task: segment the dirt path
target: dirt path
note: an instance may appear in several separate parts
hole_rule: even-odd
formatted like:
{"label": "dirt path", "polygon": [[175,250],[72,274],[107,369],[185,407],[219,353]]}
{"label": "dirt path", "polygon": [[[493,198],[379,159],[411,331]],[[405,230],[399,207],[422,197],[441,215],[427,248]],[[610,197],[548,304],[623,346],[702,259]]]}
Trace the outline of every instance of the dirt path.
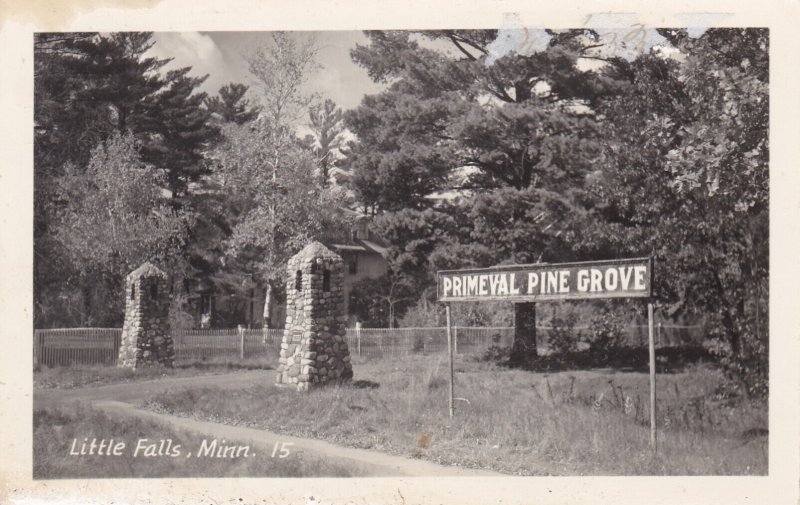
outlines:
{"label": "dirt path", "polygon": [[346,463],[349,468],[354,468],[360,476],[458,476],[499,475],[492,472],[445,466],[420,460],[415,460],[368,450],[343,447],[319,440],[294,437],[259,429],[227,425],[157,413],[136,408],[130,404],[107,400],[94,403],[94,407],[113,415],[131,417],[158,422],[179,429],[195,433],[210,439],[244,442],[255,445],[262,454],[269,454],[277,443],[281,444],[288,443],[292,454],[306,454],[323,459]]}
{"label": "dirt path", "polygon": [[157,422],[178,429],[194,433],[206,438],[250,443],[263,454],[271,452],[276,442],[288,442],[292,452],[332,461],[339,461],[354,469],[362,476],[458,476],[501,475],[493,472],[440,465],[422,460],[410,459],[369,450],[343,447],[319,440],[294,437],[258,429],[234,426],[157,413],[137,408],[134,404],[159,392],[211,386],[226,389],[242,388],[261,382],[274,380],[274,371],[250,371],[221,375],[173,378],[62,390],[34,390],[34,408],[53,408],[72,409],[80,401],[115,416],[134,417]]}

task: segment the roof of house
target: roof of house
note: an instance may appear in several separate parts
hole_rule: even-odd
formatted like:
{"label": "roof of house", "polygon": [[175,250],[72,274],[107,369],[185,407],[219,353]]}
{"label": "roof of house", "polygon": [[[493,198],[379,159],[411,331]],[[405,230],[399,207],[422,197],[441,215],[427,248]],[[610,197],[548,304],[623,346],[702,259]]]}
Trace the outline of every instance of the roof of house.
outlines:
{"label": "roof of house", "polygon": [[[338,210],[355,221],[353,225],[330,230],[320,238],[320,241],[338,253],[358,253],[377,254],[385,257],[388,250],[388,244],[370,229],[371,218],[359,212],[348,209],[343,207]],[[359,238],[357,230],[359,226],[366,226],[366,238]]]}
{"label": "roof of house", "polygon": [[369,239],[359,239],[354,236],[350,237],[333,236],[323,237],[321,241],[336,252],[350,252],[357,253],[378,254],[384,257],[388,251],[388,246],[378,237],[370,232]]}

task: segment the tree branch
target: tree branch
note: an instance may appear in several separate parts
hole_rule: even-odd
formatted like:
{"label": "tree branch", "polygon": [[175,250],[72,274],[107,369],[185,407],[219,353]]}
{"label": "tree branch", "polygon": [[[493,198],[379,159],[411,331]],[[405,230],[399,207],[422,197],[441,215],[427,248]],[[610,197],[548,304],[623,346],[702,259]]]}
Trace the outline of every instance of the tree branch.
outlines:
{"label": "tree branch", "polygon": [[459,42],[457,38],[453,35],[448,34],[448,37],[451,41],[459,50],[461,52],[468,58],[472,61],[476,61],[478,59],[466,50]]}

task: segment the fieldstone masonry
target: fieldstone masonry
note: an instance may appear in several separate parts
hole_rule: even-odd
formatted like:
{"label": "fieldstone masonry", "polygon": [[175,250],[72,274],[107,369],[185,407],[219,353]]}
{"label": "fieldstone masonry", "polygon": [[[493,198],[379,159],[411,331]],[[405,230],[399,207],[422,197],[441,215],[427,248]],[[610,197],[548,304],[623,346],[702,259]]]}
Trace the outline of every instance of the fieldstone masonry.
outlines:
{"label": "fieldstone masonry", "polygon": [[124,323],[117,366],[133,368],[158,365],[172,367],[174,360],[174,349],[172,339],[170,335],[168,319],[170,300],[166,274],[150,263],[146,262],[127,276],[125,290],[126,306]]}
{"label": "fieldstone masonry", "polygon": [[280,354],[277,383],[295,386],[298,391],[308,391],[311,387],[327,383],[340,383],[350,380],[353,375],[349,351],[345,337],[345,326],[346,320],[343,289],[344,265],[342,258],[318,242],[312,242],[288,261],[287,276],[287,309],[286,322]]}

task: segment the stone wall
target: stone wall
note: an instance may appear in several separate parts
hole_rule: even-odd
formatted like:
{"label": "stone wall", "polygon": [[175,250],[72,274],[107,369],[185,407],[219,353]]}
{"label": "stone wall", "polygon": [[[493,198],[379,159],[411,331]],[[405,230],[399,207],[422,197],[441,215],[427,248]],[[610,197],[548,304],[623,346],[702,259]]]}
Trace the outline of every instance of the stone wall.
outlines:
{"label": "stone wall", "polygon": [[118,361],[118,366],[133,368],[160,365],[172,367],[174,360],[174,350],[169,325],[169,315],[170,297],[166,274],[148,262],[127,275],[125,289],[126,309]]}
{"label": "stone wall", "polygon": [[353,375],[349,351],[345,338],[346,317],[343,282],[345,269],[343,259],[318,242],[313,242],[288,261],[287,272],[287,309],[286,322],[280,354],[277,383],[295,386],[300,391],[308,391],[311,387],[328,383],[339,383],[351,379]]}

